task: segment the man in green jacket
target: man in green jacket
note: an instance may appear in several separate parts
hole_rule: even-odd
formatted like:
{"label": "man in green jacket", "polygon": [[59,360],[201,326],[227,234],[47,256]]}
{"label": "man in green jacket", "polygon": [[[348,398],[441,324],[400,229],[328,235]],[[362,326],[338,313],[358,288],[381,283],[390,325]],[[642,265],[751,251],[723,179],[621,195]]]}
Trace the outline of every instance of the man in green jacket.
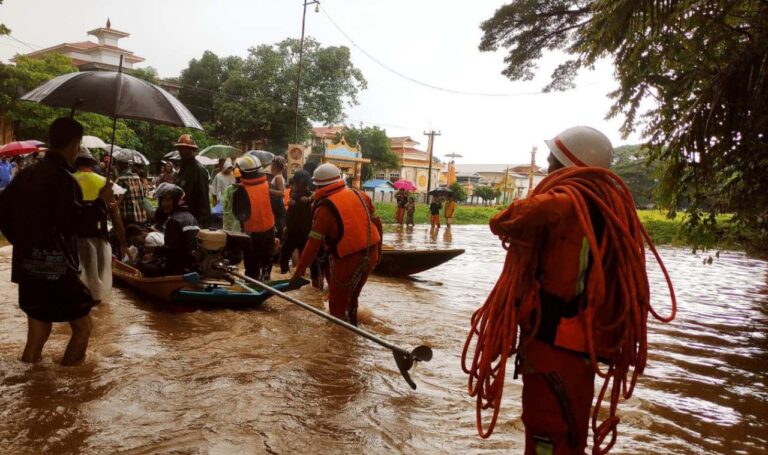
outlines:
{"label": "man in green jacket", "polygon": [[194,139],[188,134],[182,134],[175,145],[181,157],[181,162],[180,169],[176,177],[176,184],[183,189],[190,213],[195,217],[201,227],[208,227],[211,212],[209,190],[209,175],[203,166],[195,159],[196,153],[198,147],[195,143]]}

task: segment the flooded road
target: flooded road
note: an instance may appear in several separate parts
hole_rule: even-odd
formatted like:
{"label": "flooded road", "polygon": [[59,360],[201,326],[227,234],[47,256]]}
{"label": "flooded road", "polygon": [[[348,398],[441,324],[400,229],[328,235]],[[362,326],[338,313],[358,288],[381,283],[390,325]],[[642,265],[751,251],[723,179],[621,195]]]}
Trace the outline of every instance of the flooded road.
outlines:
{"label": "flooded road", "polygon": [[[466,396],[466,379],[458,363],[472,311],[482,304],[501,270],[504,252],[485,226],[458,226],[448,236],[443,228],[435,237],[423,226],[410,233],[387,233],[387,242],[401,246],[456,247],[468,250],[463,256],[410,280],[372,277],[360,300],[372,314],[366,328],[402,346],[432,345],[436,357],[411,373],[419,388],[413,392],[400,377],[390,353],[290,304],[273,298],[257,310],[169,313],[129,291],[116,288],[112,300],[93,311],[96,326],[85,366],[67,369],[56,365],[70,331],[62,325],[55,326],[41,365],[29,366],[17,361],[26,336],[25,316],[17,307],[15,286],[9,284],[10,248],[0,249],[0,453],[126,453],[130,454],[345,453],[521,453],[524,436],[518,401],[522,383],[508,378],[504,406],[495,434],[487,441],[477,438],[474,421],[474,401]],[[620,436],[614,453],[763,453],[768,444],[768,390],[765,373],[768,362],[768,263],[725,252],[711,265],[702,264],[704,256],[666,247],[661,251],[679,294],[678,318],[670,325],[650,323],[650,360],[633,398],[620,405]],[[658,269],[650,270],[657,307],[666,314],[665,287]],[[322,296],[309,288],[294,295],[322,308]]]}

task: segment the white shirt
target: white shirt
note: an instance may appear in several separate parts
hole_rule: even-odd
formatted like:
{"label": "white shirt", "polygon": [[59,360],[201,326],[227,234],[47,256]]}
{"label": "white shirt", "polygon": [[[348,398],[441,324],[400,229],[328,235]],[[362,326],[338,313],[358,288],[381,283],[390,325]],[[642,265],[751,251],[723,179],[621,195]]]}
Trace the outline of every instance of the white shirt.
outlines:
{"label": "white shirt", "polygon": [[226,189],[235,183],[236,179],[233,173],[231,172],[227,175],[221,172],[215,176],[211,189],[211,193],[216,197],[217,201],[221,201],[222,196]]}

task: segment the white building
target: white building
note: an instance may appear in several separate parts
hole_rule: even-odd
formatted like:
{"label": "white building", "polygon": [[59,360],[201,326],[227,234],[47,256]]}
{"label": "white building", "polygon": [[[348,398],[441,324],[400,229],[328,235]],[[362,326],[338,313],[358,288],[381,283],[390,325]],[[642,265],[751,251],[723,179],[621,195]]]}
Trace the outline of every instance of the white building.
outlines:
{"label": "white building", "polygon": [[128,70],[133,69],[134,64],[143,62],[144,58],[137,56],[131,51],[119,47],[119,40],[129,37],[128,33],[112,29],[110,20],[108,19],[105,26],[92,30],[86,33],[96,38],[97,42],[85,41],[70,43],[64,43],[23,55],[32,58],[40,58],[52,53],[64,55],[70,58],[72,62],[80,71],[97,70],[117,70],[121,54],[123,58],[123,67]]}

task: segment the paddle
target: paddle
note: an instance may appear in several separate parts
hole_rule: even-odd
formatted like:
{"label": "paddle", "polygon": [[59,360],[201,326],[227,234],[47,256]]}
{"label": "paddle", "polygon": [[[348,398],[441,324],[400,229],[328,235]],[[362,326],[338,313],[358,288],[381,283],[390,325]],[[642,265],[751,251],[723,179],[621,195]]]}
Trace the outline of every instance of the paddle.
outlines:
{"label": "paddle", "polygon": [[432,348],[422,345],[417,347],[411,351],[406,350],[357,327],[347,322],[337,318],[288,295],[264,283],[246,276],[239,273],[235,267],[230,267],[223,264],[218,264],[215,268],[233,276],[255,285],[273,294],[299,306],[304,309],[324,318],[361,336],[382,346],[391,350],[399,370],[406,381],[412,389],[418,388],[409,375],[409,370],[413,367],[414,363],[421,361],[429,361],[432,357]]}

